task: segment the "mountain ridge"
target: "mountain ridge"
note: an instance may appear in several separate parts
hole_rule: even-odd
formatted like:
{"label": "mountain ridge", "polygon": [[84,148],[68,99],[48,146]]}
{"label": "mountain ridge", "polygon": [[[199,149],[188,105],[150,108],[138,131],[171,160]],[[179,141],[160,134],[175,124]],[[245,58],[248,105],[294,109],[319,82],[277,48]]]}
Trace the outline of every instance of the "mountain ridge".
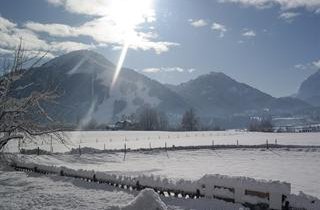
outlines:
{"label": "mountain ridge", "polygon": [[244,83],[239,82],[221,72],[211,72],[176,86],[163,84],[129,68],[122,68],[115,86],[111,92],[111,83],[115,69],[115,65],[100,54],[89,50],[80,50],[71,52],[53,59],[36,68],[30,69],[16,85],[29,87],[21,92],[17,93],[19,97],[29,94],[35,90],[45,90],[56,87],[60,95],[56,104],[46,104],[50,114],[57,117],[61,121],[69,123],[77,123],[86,116],[90,117],[100,123],[113,122],[120,119],[124,115],[136,114],[144,106],[151,106],[168,115],[172,121],[177,122],[185,110],[194,107],[200,117],[210,118],[214,117],[227,118],[234,115],[253,115],[268,110],[272,113],[291,113],[296,110],[306,108],[308,104],[293,98],[276,98]]}
{"label": "mountain ridge", "polygon": [[[35,90],[45,90],[51,87],[57,88],[60,96],[57,100],[58,104],[54,105],[47,105],[50,113],[63,121],[72,122],[76,122],[87,115],[94,102],[94,107],[91,116],[99,122],[110,122],[119,119],[122,115],[127,114],[135,113],[139,107],[148,105],[156,107],[161,111],[166,111],[170,114],[181,114],[188,106],[181,97],[158,82],[151,79],[133,70],[123,67],[113,91],[110,90],[111,83],[115,69],[114,65],[101,55],[91,51],[85,51],[81,50],[72,52],[55,58],[36,68],[31,69],[25,73],[23,78],[17,82],[16,86],[23,86],[30,85],[27,89],[19,93],[19,97],[29,94]],[[99,55],[97,60],[95,55]]]}
{"label": "mountain ridge", "polygon": [[[252,114],[261,112],[267,109],[271,110],[275,113],[283,112],[287,111],[291,112],[302,108],[309,107],[308,104],[298,99],[287,97],[276,98],[257,89],[244,83],[239,82],[221,72],[210,72],[210,73],[203,75],[189,81],[176,86],[170,85],[170,88],[187,99],[196,107],[202,110],[204,115],[213,110],[217,110],[221,116],[245,112],[248,114]],[[225,112],[226,104],[232,112]],[[211,107],[211,110],[206,110],[206,107]]]}

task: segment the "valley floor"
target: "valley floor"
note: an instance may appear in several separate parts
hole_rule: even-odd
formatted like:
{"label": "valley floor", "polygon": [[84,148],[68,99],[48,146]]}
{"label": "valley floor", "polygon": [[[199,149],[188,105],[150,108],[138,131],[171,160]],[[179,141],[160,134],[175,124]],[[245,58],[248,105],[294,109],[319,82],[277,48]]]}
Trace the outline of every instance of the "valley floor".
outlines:
{"label": "valley floor", "polygon": [[[51,166],[63,166],[74,169],[94,170],[107,173],[134,177],[141,175],[165,177],[174,181],[181,179],[188,180],[196,180],[207,174],[219,174],[231,176],[242,176],[268,180],[278,180],[291,183],[292,192],[296,194],[302,191],[313,196],[320,197],[319,165],[320,155],[319,148],[257,149],[213,149],[169,151],[162,151],[128,152],[124,157],[124,153],[116,152],[93,154],[84,153],[80,155],[67,153],[71,148],[86,147],[101,149],[121,149],[125,143],[129,148],[163,147],[166,143],[168,147],[179,146],[211,145],[213,141],[217,144],[235,145],[238,140],[240,144],[252,145],[265,144],[267,140],[272,143],[291,145],[320,145],[320,133],[295,134],[251,133],[235,131],[211,132],[129,132],[121,131],[119,132],[76,132],[68,133],[70,140],[67,147],[56,144],[52,144],[54,151],[62,153],[49,155],[27,155],[15,154],[19,161]],[[0,209],[125,209],[136,210],[130,206],[138,192],[134,193],[110,187],[54,175],[50,176],[41,176],[31,173],[18,172],[5,168],[0,168]],[[197,199],[181,199],[161,197],[162,201],[171,209],[239,209],[242,205],[223,202],[219,200]],[[28,145],[27,149],[41,148],[50,151],[50,141],[43,139],[36,145]],[[17,150],[17,144],[13,143],[7,148],[9,152]]]}
{"label": "valley floor", "polygon": [[314,149],[275,149],[271,150],[261,149],[243,149],[209,150],[175,151],[161,152],[155,151],[127,153],[124,160],[124,153],[111,153],[72,155],[66,154],[33,156],[35,155],[21,155],[20,159],[24,161],[46,165],[65,166],[69,168],[101,171],[113,174],[120,174],[130,176],[135,176],[143,174],[150,176],[151,175],[166,177],[173,180],[183,179],[190,180],[195,180],[199,179],[206,174],[220,174],[232,176],[242,176],[251,177],[256,179],[277,180],[283,181],[291,183],[292,192],[297,193],[301,191],[315,196],[320,197],[320,182],[319,178],[320,170],[319,166],[320,154],[319,149]]}

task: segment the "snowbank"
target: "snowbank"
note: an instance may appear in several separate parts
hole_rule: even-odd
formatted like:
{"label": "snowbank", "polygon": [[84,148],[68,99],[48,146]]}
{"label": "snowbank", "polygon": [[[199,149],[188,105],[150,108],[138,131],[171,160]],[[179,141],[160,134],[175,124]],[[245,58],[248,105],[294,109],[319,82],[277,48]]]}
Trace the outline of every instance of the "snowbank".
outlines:
{"label": "snowbank", "polygon": [[296,208],[312,210],[319,210],[320,208],[320,200],[317,198],[306,194],[302,192],[301,191],[298,195],[292,194],[288,196],[287,200],[289,201],[290,205]]}
{"label": "snowbank", "polygon": [[165,204],[160,198],[158,194],[152,189],[143,189],[135,198],[135,199],[125,206],[111,208],[111,210],[167,210],[167,206]]}

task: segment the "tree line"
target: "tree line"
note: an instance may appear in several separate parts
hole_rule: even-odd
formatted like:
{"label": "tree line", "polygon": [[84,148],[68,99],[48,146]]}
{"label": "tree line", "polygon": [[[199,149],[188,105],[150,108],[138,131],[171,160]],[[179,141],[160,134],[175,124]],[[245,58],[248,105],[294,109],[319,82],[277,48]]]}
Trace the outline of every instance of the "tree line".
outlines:
{"label": "tree line", "polygon": [[197,117],[195,112],[193,108],[186,110],[182,117],[180,124],[176,125],[173,129],[173,125],[169,123],[168,116],[163,112],[159,112],[154,108],[148,107],[144,107],[141,111],[139,115],[137,124],[138,128],[142,129],[143,130],[171,130],[176,129],[174,130],[192,131],[196,131],[200,129],[200,127],[199,118]]}
{"label": "tree line", "polygon": [[216,125],[213,126],[206,123],[201,122],[200,117],[197,116],[195,109],[191,108],[187,109],[181,116],[168,116],[164,111],[160,111],[155,108],[148,105],[144,105],[144,106],[138,109],[137,112],[129,115],[122,115],[121,119],[115,120],[115,124],[109,125],[105,123],[100,124],[93,119],[86,125],[81,129],[86,130],[128,130],[161,131],[194,131],[217,130],[223,130],[222,128]]}

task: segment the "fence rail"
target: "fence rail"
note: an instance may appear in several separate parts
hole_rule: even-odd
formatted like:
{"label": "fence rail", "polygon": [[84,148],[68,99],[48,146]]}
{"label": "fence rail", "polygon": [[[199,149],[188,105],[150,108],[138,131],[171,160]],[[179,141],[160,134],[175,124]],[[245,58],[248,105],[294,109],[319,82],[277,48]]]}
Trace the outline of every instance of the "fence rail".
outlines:
{"label": "fence rail", "polygon": [[[102,180],[98,178],[97,177],[94,173],[92,177],[86,177],[74,175],[71,175],[64,172],[64,170],[60,170],[59,173],[57,173],[50,171],[44,170],[37,167],[18,166],[14,164],[10,165],[17,171],[28,172],[32,172],[41,174],[46,175],[56,175],[75,178],[80,179],[87,182],[93,182],[101,184],[107,184],[111,186],[115,187],[132,191],[134,190],[139,191],[148,188],[154,189],[157,193],[164,196],[167,195],[173,197],[175,197],[187,199],[196,199],[200,198],[205,197],[204,195],[200,193],[200,191],[193,192],[189,192],[178,190],[169,189],[165,188],[142,185],[141,185],[138,180],[135,185],[125,184],[117,181],[111,180]],[[222,198],[221,198],[219,199],[226,200]]]}
{"label": "fence rail", "polygon": [[[77,148],[73,148],[68,152],[64,152],[63,154],[82,154],[91,153],[89,154],[96,153],[113,153],[120,152],[118,153],[137,152],[160,151],[170,151],[191,150],[199,150],[208,149],[212,150],[239,149],[265,149],[269,150],[276,149],[320,149],[320,145],[292,145],[270,144],[248,145],[213,145],[215,144],[210,145],[190,146],[177,146],[167,147],[165,143],[165,147],[152,147],[146,148],[130,149],[125,143],[123,149],[106,149],[105,146],[100,149],[89,147],[81,147],[80,144]],[[38,147],[34,149],[21,149],[19,153],[26,154],[35,154],[40,155],[57,154],[61,154],[60,152],[55,152],[44,150]]]}
{"label": "fence rail", "polygon": [[[14,162],[11,166],[18,171],[39,173],[45,175],[55,175],[80,179],[87,182],[92,182],[100,184],[106,184],[113,187],[119,188],[124,190],[135,191],[140,191],[146,188],[151,188],[160,195],[168,197],[173,197],[187,199],[197,199],[201,198],[206,197],[205,193],[202,193],[201,190],[197,189],[194,191],[187,191],[167,188],[163,187],[159,187],[151,186],[140,184],[139,180],[136,181],[135,184],[131,184],[125,183],[120,180],[106,180],[105,178],[101,178],[97,177],[96,173],[94,172],[90,175],[82,175],[84,174],[79,175],[70,173],[66,167],[67,170],[61,169],[54,171],[48,169],[48,170],[41,168],[41,166],[34,166],[34,167],[18,165]],[[265,209],[269,209],[269,205],[265,203],[254,204],[246,203],[241,203],[250,209],[257,209],[257,207],[262,210]],[[236,203],[235,199],[226,198],[226,197],[215,195],[211,198],[223,200],[229,202]],[[306,209],[289,208],[292,210],[304,210]]]}

